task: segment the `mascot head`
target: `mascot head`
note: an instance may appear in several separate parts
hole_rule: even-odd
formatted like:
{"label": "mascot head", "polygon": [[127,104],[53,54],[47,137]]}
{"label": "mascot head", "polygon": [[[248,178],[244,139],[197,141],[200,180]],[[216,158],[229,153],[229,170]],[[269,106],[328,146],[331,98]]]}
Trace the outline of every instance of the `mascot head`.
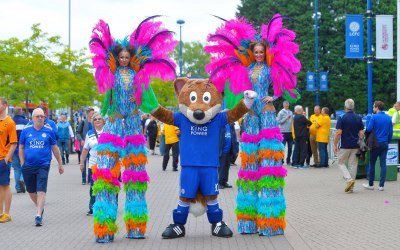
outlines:
{"label": "mascot head", "polygon": [[179,107],[180,111],[192,122],[196,124],[204,124],[208,122],[218,114],[221,110],[223,98],[221,94],[214,85],[207,80],[209,79],[199,79],[177,78],[174,83],[175,90],[178,97]]}

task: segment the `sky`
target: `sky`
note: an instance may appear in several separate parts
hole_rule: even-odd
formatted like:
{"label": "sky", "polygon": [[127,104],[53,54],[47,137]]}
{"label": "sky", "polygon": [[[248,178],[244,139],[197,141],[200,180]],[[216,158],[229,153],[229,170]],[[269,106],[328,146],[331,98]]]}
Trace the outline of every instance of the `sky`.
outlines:
{"label": "sky", "polygon": [[[233,19],[241,0],[124,0],[71,0],[71,50],[87,49],[93,27],[101,19],[108,23],[113,37],[119,39],[131,34],[140,22],[147,17],[154,15],[164,15],[156,19],[163,22],[165,28],[175,32],[175,37],[179,41],[179,25],[175,22],[180,19],[186,21],[182,27],[182,40],[186,42],[199,41],[205,43],[208,34],[214,32],[223,22],[209,14],[220,16],[225,19]],[[59,35],[63,44],[68,44],[69,13],[69,0],[0,0],[0,40],[6,40],[12,37],[16,37],[21,40],[28,38],[32,33],[31,28],[33,24],[40,23],[40,29],[50,36]]]}

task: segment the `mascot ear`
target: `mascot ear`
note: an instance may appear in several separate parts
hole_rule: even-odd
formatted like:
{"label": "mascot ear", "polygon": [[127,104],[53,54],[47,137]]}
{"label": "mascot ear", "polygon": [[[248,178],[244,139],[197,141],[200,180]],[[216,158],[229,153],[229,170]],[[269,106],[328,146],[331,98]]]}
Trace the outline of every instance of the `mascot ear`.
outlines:
{"label": "mascot ear", "polygon": [[183,78],[177,78],[174,82],[174,86],[176,95],[179,96],[179,94],[181,90],[186,83],[189,79],[185,77]]}

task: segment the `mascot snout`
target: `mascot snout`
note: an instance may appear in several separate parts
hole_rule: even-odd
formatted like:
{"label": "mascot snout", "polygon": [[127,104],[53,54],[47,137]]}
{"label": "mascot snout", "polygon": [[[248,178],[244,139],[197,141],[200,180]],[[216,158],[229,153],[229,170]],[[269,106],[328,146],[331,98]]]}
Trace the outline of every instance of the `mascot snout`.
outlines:
{"label": "mascot snout", "polygon": [[194,111],[193,115],[195,119],[200,120],[204,119],[205,115],[205,114],[203,110],[197,110],[195,111]]}

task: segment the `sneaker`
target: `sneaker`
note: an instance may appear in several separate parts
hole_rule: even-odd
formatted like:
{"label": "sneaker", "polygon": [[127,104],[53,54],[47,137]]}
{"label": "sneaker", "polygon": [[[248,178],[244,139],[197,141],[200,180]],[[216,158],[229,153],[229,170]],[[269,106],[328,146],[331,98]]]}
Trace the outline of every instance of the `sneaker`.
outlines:
{"label": "sneaker", "polygon": [[93,214],[93,210],[91,209],[85,214],[88,216],[92,216]]}
{"label": "sneaker", "polygon": [[12,220],[10,215],[8,214],[3,214],[0,218],[0,223],[4,223],[8,222]]}
{"label": "sneaker", "polygon": [[178,224],[170,224],[164,231],[162,234],[162,238],[165,239],[171,239],[175,238],[184,237],[185,235],[185,229],[184,225]]}
{"label": "sneaker", "polygon": [[82,181],[82,185],[86,185],[86,181]]}
{"label": "sneaker", "polygon": [[230,183],[225,183],[224,186],[226,188],[232,188],[232,185],[228,184]]}
{"label": "sneaker", "polygon": [[20,191],[23,193],[27,192],[26,191],[26,189],[24,181],[20,180],[19,182],[20,186]]}
{"label": "sneaker", "polygon": [[384,187],[383,186],[379,186],[378,189],[380,191],[384,191]]}
{"label": "sneaker", "polygon": [[40,216],[36,216],[35,219],[35,224],[37,227],[42,226],[42,217]]}
{"label": "sneaker", "polygon": [[232,237],[233,233],[225,223],[225,222],[222,221],[222,222],[212,224],[211,231],[212,231],[212,235],[214,236],[228,238],[228,237]]}
{"label": "sneaker", "polygon": [[347,181],[346,186],[344,191],[347,192],[348,192],[353,189],[355,182],[353,179],[349,179],[351,180]]}
{"label": "sneaker", "polygon": [[363,183],[362,185],[365,189],[370,190],[374,190],[374,186],[369,186],[369,184]]}
{"label": "sneaker", "polygon": [[177,168],[173,168],[173,171],[178,171],[178,169]]}

